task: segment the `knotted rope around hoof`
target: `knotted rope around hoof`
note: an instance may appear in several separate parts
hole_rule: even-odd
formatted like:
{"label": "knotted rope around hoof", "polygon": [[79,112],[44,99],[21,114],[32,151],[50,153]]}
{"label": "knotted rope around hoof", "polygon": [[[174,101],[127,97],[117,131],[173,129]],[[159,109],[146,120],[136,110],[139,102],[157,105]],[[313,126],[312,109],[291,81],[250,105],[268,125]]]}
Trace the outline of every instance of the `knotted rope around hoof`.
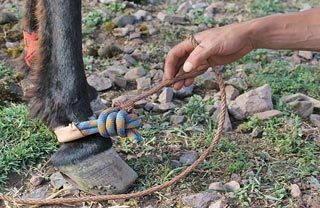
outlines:
{"label": "knotted rope around hoof", "polygon": [[132,114],[129,114],[125,111],[118,108],[108,108],[99,113],[95,114],[89,119],[91,120],[76,123],[72,123],[65,127],[59,127],[54,131],[56,135],[59,142],[68,142],[72,141],[94,134],[99,133],[102,137],[106,138],[115,137],[113,136],[127,137],[138,142],[138,143],[143,140],[142,136],[138,133],[137,129],[141,126],[141,120],[136,116]]}

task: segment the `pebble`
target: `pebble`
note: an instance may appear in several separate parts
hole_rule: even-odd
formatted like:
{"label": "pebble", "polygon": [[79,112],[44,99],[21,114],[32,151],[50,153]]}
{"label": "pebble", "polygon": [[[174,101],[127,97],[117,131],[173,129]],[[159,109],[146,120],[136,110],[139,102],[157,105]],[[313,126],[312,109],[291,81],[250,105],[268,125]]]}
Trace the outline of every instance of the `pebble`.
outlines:
{"label": "pebble", "polygon": [[227,205],[224,199],[221,199],[217,200],[217,201],[210,204],[209,208],[223,208],[227,207]]}
{"label": "pebble", "polygon": [[186,18],[183,16],[175,15],[171,15],[165,14],[161,12],[159,12],[157,16],[158,19],[162,22],[166,22],[172,24],[182,24],[182,25],[187,23]]}
{"label": "pebble", "polygon": [[240,184],[236,181],[231,181],[225,184],[225,186],[227,191],[234,192],[240,189]]}
{"label": "pebble", "polygon": [[223,183],[221,182],[213,182],[215,183],[211,183],[209,186],[209,189],[217,191],[225,191],[226,189]]}
{"label": "pebble", "polygon": [[319,109],[320,109],[320,100],[318,100],[308,96],[301,93],[298,93],[294,94],[282,97],[281,99],[284,103],[288,103],[294,101],[310,101],[312,104],[313,102],[314,108]]}
{"label": "pebble", "polygon": [[234,100],[237,96],[239,96],[240,93],[238,89],[237,89],[231,85],[227,85],[225,88],[227,102],[228,101]]}
{"label": "pebble", "polygon": [[156,70],[155,75],[154,73],[153,79],[154,81],[158,81],[163,79],[164,72],[161,70]]}
{"label": "pebble", "polygon": [[239,90],[242,91],[247,89],[248,87],[248,86],[245,81],[241,78],[235,77],[236,78],[232,78],[226,81],[225,84],[231,85],[235,87]]}
{"label": "pebble", "polygon": [[112,106],[115,106],[116,104],[125,102],[133,97],[135,95],[122,95],[116,98],[112,99]]}
{"label": "pebble", "polygon": [[145,90],[151,87],[151,79],[148,77],[140,77],[142,78],[138,78],[136,79],[137,85],[137,90]]}
{"label": "pebble", "polygon": [[52,186],[56,189],[58,189],[58,190],[62,188],[67,184],[68,184],[68,181],[64,178],[60,172],[57,172],[53,173],[50,177],[50,182]]}
{"label": "pebble", "polygon": [[176,13],[180,14],[184,14],[188,12],[192,9],[192,5],[191,3],[187,1],[188,2],[185,2],[179,5],[179,6],[176,11]]}
{"label": "pebble", "polygon": [[132,66],[136,64],[137,63],[136,59],[134,59],[131,55],[127,54],[126,53],[123,57],[126,62],[129,66]]}
{"label": "pebble", "polygon": [[143,10],[139,9],[141,10],[136,11],[133,15],[134,15],[136,21],[141,21],[145,20],[147,16],[149,13],[147,11]]}
{"label": "pebble", "polygon": [[131,69],[125,74],[124,78],[127,80],[131,80],[129,81],[136,80],[138,78],[142,77],[146,75],[146,71],[142,68],[138,67],[136,67]]}
{"label": "pebble", "polygon": [[109,74],[115,74],[122,75],[126,74],[129,70],[126,66],[120,64],[116,64],[114,65],[109,67],[104,71],[100,74],[109,76]]}
{"label": "pebble", "polygon": [[19,42],[6,42],[5,44],[6,48],[10,48],[8,49],[13,48],[17,48],[21,45],[20,44]]}
{"label": "pebble", "polygon": [[109,43],[105,43],[107,44],[103,44],[103,46],[99,48],[98,53],[99,56],[103,58],[110,58],[116,56],[122,52],[122,50],[117,44]]}
{"label": "pebble", "polygon": [[222,196],[218,193],[214,193],[202,192],[203,193],[199,193],[187,196],[182,197],[182,203],[187,206],[194,208],[204,208],[208,207],[211,203],[220,199],[221,197]]}
{"label": "pebble", "polygon": [[17,22],[18,20],[14,14],[9,12],[2,12],[4,11],[0,12],[0,25],[6,24],[8,23]]}
{"label": "pebble", "polygon": [[124,27],[120,28],[114,28],[112,32],[113,35],[117,37],[123,37],[129,34],[130,31],[129,30],[127,27]]}
{"label": "pebble", "polygon": [[144,108],[146,111],[150,111],[153,110],[154,106],[154,104],[150,102],[149,102],[145,104]]}
{"label": "pebble", "polygon": [[[226,111],[224,124],[223,127],[223,132],[225,132],[232,131],[233,127],[232,129],[232,124],[230,119],[228,111]],[[216,123],[218,123],[219,119],[220,111],[221,113],[221,109],[219,106],[214,112],[212,116],[211,115],[212,120]]]}
{"label": "pebble", "polygon": [[173,98],[173,89],[171,87],[168,87],[164,88],[159,96],[158,100],[160,103],[164,103],[171,102]]}
{"label": "pebble", "polygon": [[95,74],[91,74],[87,79],[88,83],[92,86],[98,91],[108,90],[109,89],[113,86],[113,82],[109,79],[103,76]]}
{"label": "pebble", "polygon": [[174,96],[177,98],[181,99],[192,96],[193,95],[194,85],[190,85],[192,86],[184,87],[183,87],[179,90],[178,91],[174,90]]}
{"label": "pebble", "polygon": [[292,197],[295,198],[300,198],[301,196],[301,191],[298,185],[296,184],[291,184],[290,188],[291,192],[290,192]]}
{"label": "pebble", "polygon": [[130,25],[134,24],[135,20],[135,16],[131,15],[120,15],[120,16],[115,18],[113,21],[118,27],[123,27],[130,24]]}
{"label": "pebble", "polygon": [[320,128],[320,115],[318,114],[311,114],[310,116],[310,120],[313,125],[319,128]]}
{"label": "pebble", "polygon": [[110,73],[109,76],[110,80],[117,86],[121,88],[126,88],[127,84],[127,80],[124,78],[114,73]]}
{"label": "pebble", "polygon": [[298,56],[299,56],[307,60],[311,60],[313,57],[313,53],[310,51],[300,51],[298,52]]}
{"label": "pebble", "polygon": [[51,193],[51,188],[47,185],[45,186],[43,186],[36,189],[28,193],[24,193],[22,196],[22,198],[27,198],[42,199],[47,198]]}
{"label": "pebble", "polygon": [[175,124],[173,125],[177,125],[183,123],[186,119],[186,117],[185,116],[173,115],[170,117],[170,123]]}
{"label": "pebble", "polygon": [[176,105],[174,103],[170,102],[166,103],[156,104],[154,104],[153,111],[156,112],[161,113],[165,112],[169,110],[172,110],[176,108]]}
{"label": "pebble", "polygon": [[302,118],[306,118],[310,116],[312,113],[314,109],[314,106],[312,102],[308,101],[293,101],[285,104],[296,114]]}
{"label": "pebble", "polygon": [[192,150],[190,151],[189,151],[180,156],[179,161],[184,165],[191,165],[195,161],[197,160],[199,156],[197,152],[193,150]]}
{"label": "pebble", "polygon": [[31,179],[30,180],[31,185],[35,187],[41,185],[44,181],[44,177],[35,175],[32,175]]}
{"label": "pebble", "polygon": [[267,111],[258,113],[255,113],[254,116],[258,118],[260,120],[264,121],[275,117],[279,117],[283,115],[283,113],[281,111],[277,110],[271,110]]}
{"label": "pebble", "polygon": [[137,39],[141,38],[141,33],[139,32],[135,32],[131,34],[130,33],[129,40]]}

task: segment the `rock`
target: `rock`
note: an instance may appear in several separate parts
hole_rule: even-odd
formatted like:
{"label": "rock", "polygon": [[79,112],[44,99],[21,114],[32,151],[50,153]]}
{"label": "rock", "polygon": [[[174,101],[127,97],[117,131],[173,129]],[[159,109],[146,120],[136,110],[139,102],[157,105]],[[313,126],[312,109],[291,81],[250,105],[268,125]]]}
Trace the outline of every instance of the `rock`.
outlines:
{"label": "rock", "polygon": [[280,111],[276,110],[271,110],[267,111],[259,113],[255,113],[254,116],[263,121],[276,117],[279,117],[283,115],[284,114]]}
{"label": "rock", "polygon": [[290,188],[291,192],[291,196],[294,198],[300,198],[301,196],[301,192],[299,186],[296,184],[291,184]]}
{"label": "rock", "polygon": [[153,109],[151,109],[155,112],[157,112],[161,113],[165,112],[169,110],[175,109],[176,107],[176,105],[174,103],[170,102],[166,103],[163,103],[159,105],[160,104],[154,104]]}
{"label": "rock", "polygon": [[110,58],[115,56],[121,53],[122,51],[122,49],[116,44],[111,43],[107,43],[105,44],[101,47],[100,47],[98,51],[98,55],[102,58]]}
{"label": "rock", "polygon": [[69,184],[68,182],[63,176],[60,172],[57,172],[53,173],[50,177],[50,183],[54,188],[59,190],[60,189],[64,187],[65,185]]}
{"label": "rock", "polygon": [[161,94],[159,96],[158,100],[160,103],[164,103],[171,102],[173,98],[173,89],[171,87],[167,87],[163,89]]}
{"label": "rock", "polygon": [[227,205],[224,199],[221,199],[217,200],[217,201],[210,204],[209,208],[223,208],[227,207]]}
{"label": "rock", "polygon": [[314,106],[312,102],[308,101],[293,101],[286,104],[293,112],[302,118],[306,118],[309,117],[312,113],[314,109]]}
{"label": "rock", "polygon": [[295,65],[297,65],[301,63],[301,58],[297,55],[299,54],[294,53],[291,58],[292,58],[292,63]]}
{"label": "rock", "polygon": [[222,182],[213,182],[215,183],[211,183],[209,186],[209,189],[217,191],[226,191],[226,188]]}
{"label": "rock", "polygon": [[213,202],[221,198],[221,195],[217,193],[213,193],[203,192],[202,193],[192,194],[194,195],[184,196],[182,199],[182,203],[187,206],[194,208],[206,208]]}
{"label": "rock", "polygon": [[240,189],[240,184],[236,181],[231,181],[225,184],[225,186],[227,191],[234,192]]}
{"label": "rock", "polygon": [[192,9],[192,7],[191,3],[187,1],[188,2],[185,2],[179,5],[179,6],[176,11],[176,13],[180,14],[184,14],[190,12],[188,11]]}
{"label": "rock", "polygon": [[153,79],[154,81],[158,81],[163,79],[163,74],[165,73],[161,70],[156,70],[155,75],[154,73]]}
{"label": "rock", "polygon": [[145,90],[149,88],[150,88],[151,84],[151,79],[148,77],[140,77],[142,78],[138,78],[136,79],[137,85],[137,90]]}
{"label": "rock", "polygon": [[217,109],[215,105],[207,105],[206,108],[209,113],[209,115],[211,115],[215,112],[214,111],[218,110]]}
{"label": "rock", "polygon": [[136,108],[137,111],[137,108],[141,108],[143,114],[143,109],[142,108],[147,104],[147,100],[141,99],[143,100],[140,100],[136,102],[135,101],[134,108]]}
{"label": "rock", "polygon": [[131,80],[129,81],[136,80],[138,78],[142,77],[146,75],[146,71],[142,68],[138,67],[134,67],[136,68],[133,68],[126,73],[124,77],[127,80]]}
{"label": "rock", "polygon": [[17,22],[18,20],[14,14],[8,12],[0,11],[0,25],[6,24],[8,23]]}
{"label": "rock", "polygon": [[136,11],[133,15],[134,15],[136,21],[141,21],[145,20],[147,16],[149,13],[147,11],[143,10],[139,9],[141,10]]}
{"label": "rock", "polygon": [[216,79],[212,77],[207,77],[205,80],[204,78],[203,85],[206,89],[213,90],[217,90],[219,89],[219,85]]}
{"label": "rock", "polygon": [[320,181],[316,178],[312,176],[308,178],[308,182],[310,183],[311,188],[318,190],[320,190]]}
{"label": "rock", "polygon": [[231,175],[231,179],[239,183],[239,185],[242,181],[241,176],[238,174],[234,173]]}
{"label": "rock", "polygon": [[[223,132],[227,132],[232,130],[232,125],[229,115],[228,111],[226,111],[225,120],[223,127]],[[214,122],[217,123],[219,121],[219,117],[221,110],[220,106],[219,108],[217,108],[211,117]]]}
{"label": "rock", "polygon": [[248,87],[244,80],[241,78],[232,78],[225,82],[225,84],[226,84],[234,86],[236,88],[241,91],[247,89]]}
{"label": "rock", "polygon": [[263,129],[260,127],[258,126],[254,128],[251,133],[250,136],[254,138],[262,138],[263,134]]}
{"label": "rock", "polygon": [[186,24],[187,22],[186,23],[186,18],[184,16],[172,15],[168,15],[161,12],[159,12],[157,16],[158,19],[162,22],[167,22],[171,24]]}
{"label": "rock", "polygon": [[229,111],[236,119],[241,120],[245,119],[252,115],[256,113],[262,112],[273,109],[273,105],[271,95],[271,90],[270,86],[266,84],[260,87],[243,94],[238,97],[233,101],[232,100],[229,106]]}
{"label": "rock", "polygon": [[32,191],[28,193],[24,193],[22,197],[23,198],[27,198],[42,199],[46,198],[51,194],[51,190],[49,186],[45,185],[47,186],[43,186]]}
{"label": "rock", "polygon": [[20,45],[20,43],[18,42],[6,42],[5,44],[6,48],[10,49],[14,48],[18,48]]}
{"label": "rock", "polygon": [[97,112],[105,109],[108,107],[102,102],[102,99],[98,96],[97,95],[96,99],[95,99],[90,102],[90,106],[93,112]]}
{"label": "rock", "polygon": [[192,5],[192,7],[193,9],[200,10],[205,8],[209,5],[205,2],[199,2]]}
{"label": "rock", "polygon": [[134,24],[135,20],[135,16],[131,15],[122,15],[118,17],[113,20],[114,23],[119,27],[123,27],[129,24],[131,25]]}
{"label": "rock", "polygon": [[225,88],[226,96],[227,101],[231,101],[235,99],[238,95],[239,96],[240,93],[238,89],[237,89],[231,85],[227,85]]}
{"label": "rock", "polygon": [[179,99],[183,99],[183,98],[192,96],[193,95],[194,85],[190,85],[192,86],[184,87],[183,87],[179,90],[178,91],[174,90],[174,96]]}
{"label": "rock", "polygon": [[129,66],[135,65],[137,62],[131,55],[127,54],[125,54],[123,58],[124,58],[124,59],[127,63]]}
{"label": "rock", "polygon": [[129,30],[127,27],[123,27],[119,28],[115,28],[112,30],[112,34],[117,37],[123,37],[129,34],[130,31]]}
{"label": "rock", "polygon": [[127,101],[133,97],[135,96],[133,95],[122,95],[116,98],[112,99],[112,106],[116,106],[118,103],[122,103]]}
{"label": "rock", "polygon": [[91,74],[87,79],[89,85],[93,86],[97,91],[101,91],[109,89],[113,86],[113,82],[109,79],[103,76],[102,76],[95,74]]}
{"label": "rock", "polygon": [[101,71],[101,75],[105,76],[109,76],[111,74],[115,74],[122,75],[126,74],[129,70],[126,66],[117,64],[112,66],[111,66],[107,68],[107,69],[102,72]]}
{"label": "rock", "polygon": [[320,128],[320,115],[318,114],[311,114],[310,116],[310,120],[313,125],[319,128]]}
{"label": "rock", "polygon": [[320,109],[320,101],[311,97],[308,96],[301,93],[297,93],[292,95],[282,97],[281,99],[284,103],[288,103],[294,101],[309,101],[313,103],[314,107],[314,108],[319,109]]}
{"label": "rock", "polygon": [[127,54],[130,54],[134,52],[135,50],[135,48],[129,45],[127,45],[123,48],[123,52]]}
{"label": "rock", "polygon": [[189,151],[180,156],[179,161],[184,165],[190,165],[195,161],[197,160],[199,156],[197,152],[193,150],[192,150],[190,151]]}
{"label": "rock", "polygon": [[112,73],[110,73],[109,76],[110,80],[117,86],[121,88],[126,88],[127,84],[127,80],[124,78],[116,74]]}
{"label": "rock", "polygon": [[33,175],[30,180],[31,185],[35,187],[41,185],[43,183],[44,179],[44,177],[35,175]]}
{"label": "rock", "polygon": [[139,32],[135,32],[131,34],[130,33],[129,40],[137,39],[141,38],[141,33]]}
{"label": "rock", "polygon": [[170,167],[174,169],[180,167],[181,167],[181,163],[177,160],[170,160]]}
{"label": "rock", "polygon": [[311,60],[313,57],[313,53],[310,51],[299,51],[298,54],[299,56],[307,60]]}
{"label": "rock", "polygon": [[177,125],[183,123],[186,119],[186,117],[185,116],[173,115],[170,117],[170,122],[175,125]]}
{"label": "rock", "polygon": [[154,105],[153,103],[149,102],[145,104],[144,109],[147,111],[151,111],[153,109]]}

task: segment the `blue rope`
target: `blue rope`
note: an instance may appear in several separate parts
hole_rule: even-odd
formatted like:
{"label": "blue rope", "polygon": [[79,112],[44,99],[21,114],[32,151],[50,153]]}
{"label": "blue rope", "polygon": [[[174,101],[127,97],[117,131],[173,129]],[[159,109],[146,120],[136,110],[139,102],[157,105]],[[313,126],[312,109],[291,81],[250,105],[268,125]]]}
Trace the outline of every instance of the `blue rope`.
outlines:
{"label": "blue rope", "polygon": [[143,139],[136,129],[141,126],[141,120],[133,115],[129,115],[126,111],[120,110],[116,108],[110,108],[103,111],[99,114],[98,118],[89,118],[92,120],[76,123],[75,125],[85,136],[94,134],[99,133],[103,137],[107,138],[115,136],[128,137],[137,141],[139,144]]}

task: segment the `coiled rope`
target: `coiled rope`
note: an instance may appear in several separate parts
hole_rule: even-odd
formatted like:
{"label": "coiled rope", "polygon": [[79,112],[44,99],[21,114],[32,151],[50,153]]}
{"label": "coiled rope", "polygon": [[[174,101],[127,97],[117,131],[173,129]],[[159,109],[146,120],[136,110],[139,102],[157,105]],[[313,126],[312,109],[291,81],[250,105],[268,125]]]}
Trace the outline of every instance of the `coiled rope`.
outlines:
{"label": "coiled rope", "polygon": [[[174,184],[178,182],[183,178],[193,171],[201,162],[205,160],[210,153],[214,150],[218,143],[221,137],[223,131],[223,127],[225,119],[226,109],[226,99],[225,88],[223,78],[220,72],[222,70],[222,66],[215,66],[213,70],[217,78],[221,94],[221,112],[220,112],[217,130],[214,136],[210,145],[200,156],[193,164],[189,166],[183,171],[181,173],[170,180],[160,185],[155,186],[140,192],[135,192],[126,194],[110,195],[104,195],[90,196],[66,198],[42,199],[26,198],[15,198],[4,194],[0,194],[0,200],[2,200],[17,204],[34,205],[46,205],[77,204],[85,202],[98,202],[112,200],[135,198],[141,197],[157,192]],[[171,80],[166,80],[159,84],[153,87],[149,90],[119,105],[120,109],[125,110],[132,109],[134,103],[155,93],[159,91],[164,87],[168,87],[179,81],[184,80],[188,78],[193,78],[203,73],[207,70],[205,68],[204,70],[194,71],[177,76]],[[192,35],[191,40],[194,45],[198,45]]]}

